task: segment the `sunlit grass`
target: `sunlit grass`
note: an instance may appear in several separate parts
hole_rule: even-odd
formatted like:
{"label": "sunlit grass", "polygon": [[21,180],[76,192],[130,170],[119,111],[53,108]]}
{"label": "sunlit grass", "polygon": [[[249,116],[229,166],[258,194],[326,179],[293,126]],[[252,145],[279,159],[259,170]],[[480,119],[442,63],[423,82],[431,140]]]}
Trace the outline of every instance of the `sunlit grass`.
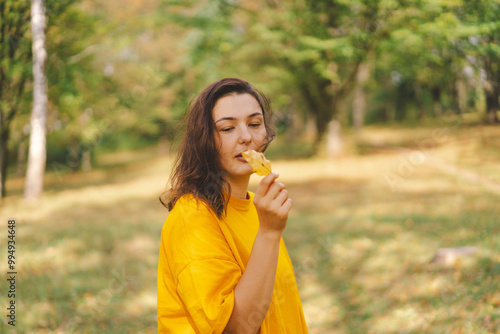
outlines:
{"label": "sunlit grass", "polygon": [[[499,194],[484,186],[438,168],[427,162],[415,165],[412,171],[399,177],[397,187],[391,187],[385,176],[388,172],[397,173],[401,163],[414,149],[412,138],[424,139],[432,134],[432,129],[425,130],[368,128],[366,135],[366,153],[330,160],[315,158],[296,160],[273,159],[273,168],[286,184],[294,203],[284,237],[295,268],[307,321],[312,333],[492,333],[500,331],[500,219]],[[160,231],[168,212],[158,203],[158,196],[166,183],[172,161],[169,157],[159,158],[155,150],[108,155],[96,164],[101,167],[89,173],[55,175],[49,171],[46,181],[47,191],[39,204],[28,204],[21,201],[22,179],[9,179],[8,186],[12,193],[1,209],[1,216],[17,218],[18,314],[16,333],[156,333],[156,275]],[[492,182],[499,182],[500,156],[497,145],[498,131],[487,127],[454,130],[446,141],[432,148],[432,156],[483,176]],[[479,252],[446,268],[430,262],[438,248],[476,246]],[[0,305],[7,305],[7,296],[1,294]],[[254,177],[251,186],[253,190],[260,177]],[[6,263],[2,261],[0,269],[6,273]],[[0,248],[5,249],[5,237],[0,243]],[[2,333],[8,327],[2,322]]]}

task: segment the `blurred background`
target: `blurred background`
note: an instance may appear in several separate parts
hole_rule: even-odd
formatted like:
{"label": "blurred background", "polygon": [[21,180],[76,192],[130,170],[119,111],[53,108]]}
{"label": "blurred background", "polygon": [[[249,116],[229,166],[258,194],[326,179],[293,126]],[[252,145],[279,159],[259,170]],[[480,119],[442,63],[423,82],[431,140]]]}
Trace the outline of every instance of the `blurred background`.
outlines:
{"label": "blurred background", "polygon": [[[16,219],[17,315],[15,330],[2,319],[2,332],[29,333],[156,333],[156,275],[161,229],[168,212],[157,199],[165,187],[182,132],[180,122],[189,101],[209,83],[224,77],[240,77],[252,83],[271,98],[278,135],[266,153],[295,201],[284,236],[293,263],[310,333],[500,333],[500,325],[500,27],[500,0],[253,0],[120,0],[45,0],[45,28],[36,30],[31,21],[32,2],[0,0],[0,158],[1,185],[0,212],[4,234],[0,241],[0,249],[7,249],[7,219]],[[30,164],[41,166],[38,182],[43,179],[43,192],[34,193],[26,176]],[[30,116],[37,106],[42,106],[46,133],[33,140],[37,127]],[[45,31],[43,71],[37,69],[37,31]],[[44,74],[47,102],[35,97],[37,72]],[[45,160],[28,158],[46,140]],[[7,293],[1,293],[0,305],[8,305]],[[0,269],[7,273],[6,253]],[[254,190],[259,178],[254,177],[251,184]]]}

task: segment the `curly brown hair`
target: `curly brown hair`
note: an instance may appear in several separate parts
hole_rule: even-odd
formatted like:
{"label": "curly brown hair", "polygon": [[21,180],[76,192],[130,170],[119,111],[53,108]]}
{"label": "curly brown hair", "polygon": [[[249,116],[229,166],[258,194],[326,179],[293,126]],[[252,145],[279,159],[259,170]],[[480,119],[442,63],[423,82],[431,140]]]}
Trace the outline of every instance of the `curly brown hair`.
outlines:
{"label": "curly brown hair", "polygon": [[170,179],[171,188],[160,195],[160,201],[167,209],[172,210],[177,200],[186,194],[191,194],[196,198],[205,202],[220,219],[225,214],[231,191],[228,181],[224,178],[225,174],[219,160],[219,151],[216,145],[214,136],[216,129],[212,114],[214,106],[220,98],[233,94],[250,94],[258,101],[264,116],[264,121],[267,134],[266,144],[259,150],[264,151],[275,136],[275,131],[270,123],[272,113],[269,99],[261,92],[246,81],[236,78],[225,78],[208,85],[189,105],[184,119],[185,125],[185,132],[179,148],[176,161]]}

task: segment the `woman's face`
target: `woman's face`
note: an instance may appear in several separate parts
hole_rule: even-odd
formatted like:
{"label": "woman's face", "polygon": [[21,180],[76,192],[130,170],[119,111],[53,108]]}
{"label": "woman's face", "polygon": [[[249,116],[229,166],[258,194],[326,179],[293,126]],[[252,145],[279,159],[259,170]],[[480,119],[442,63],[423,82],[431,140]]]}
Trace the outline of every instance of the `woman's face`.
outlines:
{"label": "woman's face", "polygon": [[248,149],[260,150],[265,144],[267,135],[262,111],[260,105],[252,95],[246,93],[228,95],[219,99],[216,103],[212,112],[216,129],[215,140],[216,144],[219,149],[219,159],[223,168],[229,175],[229,177],[248,176],[252,174],[252,168],[241,155],[242,152]]}

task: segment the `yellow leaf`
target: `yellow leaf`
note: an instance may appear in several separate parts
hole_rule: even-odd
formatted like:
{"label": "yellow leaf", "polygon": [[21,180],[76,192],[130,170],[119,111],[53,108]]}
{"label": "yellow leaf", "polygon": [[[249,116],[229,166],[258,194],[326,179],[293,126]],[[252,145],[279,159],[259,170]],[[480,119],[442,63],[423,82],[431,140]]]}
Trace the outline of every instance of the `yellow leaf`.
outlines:
{"label": "yellow leaf", "polygon": [[258,152],[254,150],[247,150],[242,153],[243,158],[249,163],[252,168],[253,172],[261,176],[266,176],[271,173],[272,169],[271,168],[271,161],[267,160],[262,152]]}

